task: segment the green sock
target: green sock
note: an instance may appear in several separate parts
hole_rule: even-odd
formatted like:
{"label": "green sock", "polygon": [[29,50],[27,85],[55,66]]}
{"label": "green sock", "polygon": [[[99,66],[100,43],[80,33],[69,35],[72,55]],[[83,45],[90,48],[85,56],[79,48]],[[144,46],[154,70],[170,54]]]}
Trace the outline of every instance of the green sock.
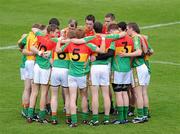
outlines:
{"label": "green sock", "polygon": [[23,111],[27,117],[28,114],[28,108],[23,108]]}
{"label": "green sock", "polygon": [[43,111],[39,111],[39,116],[40,120],[44,120],[46,114],[45,110],[41,110]]}
{"label": "green sock", "polygon": [[82,118],[83,120],[87,120],[88,118],[88,113],[82,112]]}
{"label": "green sock", "polygon": [[141,118],[143,117],[144,113],[143,112],[143,108],[137,108],[137,116]]}
{"label": "green sock", "polygon": [[72,123],[77,123],[77,114],[73,114],[72,113],[71,118]]}
{"label": "green sock", "polygon": [[115,108],[114,107],[112,99],[111,102],[111,109]]}
{"label": "green sock", "polygon": [[134,113],[134,111],[135,107],[130,105],[129,107],[129,111]]}
{"label": "green sock", "polygon": [[127,120],[128,110],[128,106],[124,106],[124,120]]}
{"label": "green sock", "polygon": [[28,117],[33,118],[34,112],[34,108],[28,108]]}
{"label": "green sock", "polygon": [[57,120],[57,116],[56,115],[52,115],[51,118],[51,120]]}
{"label": "green sock", "polygon": [[93,122],[99,121],[98,120],[98,114],[93,114]]}
{"label": "green sock", "polygon": [[123,113],[124,107],[123,106],[119,106],[117,107],[118,113],[118,120],[120,121],[124,121],[124,113],[123,115],[124,111]]}
{"label": "green sock", "polygon": [[67,120],[71,119],[71,115],[70,114],[66,114],[66,120]]}
{"label": "green sock", "polygon": [[104,121],[108,121],[107,120],[109,121],[109,115],[104,115]]}
{"label": "green sock", "polygon": [[51,108],[50,104],[46,104],[46,108],[49,112],[51,109]]}
{"label": "green sock", "polygon": [[143,108],[144,116],[148,116],[148,107],[145,107]]}

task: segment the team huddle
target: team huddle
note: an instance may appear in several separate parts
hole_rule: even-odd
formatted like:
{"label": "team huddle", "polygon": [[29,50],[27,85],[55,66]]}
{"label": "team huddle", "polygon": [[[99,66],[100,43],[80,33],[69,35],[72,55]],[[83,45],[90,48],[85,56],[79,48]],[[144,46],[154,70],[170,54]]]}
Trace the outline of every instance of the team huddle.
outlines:
{"label": "team huddle", "polygon": [[[25,117],[28,123],[35,121],[42,123],[52,123],[53,125],[58,124],[58,117],[57,113],[58,109],[58,91],[61,86],[62,92],[62,96],[64,104],[64,110],[66,118],[65,122],[71,127],[77,127],[78,123],[77,112],[78,111],[77,102],[78,98],[81,97],[81,106],[82,124],[97,126],[100,124],[99,117],[99,90],[102,90],[102,94],[104,106],[104,119],[101,123],[105,125],[112,124],[125,124],[130,122],[135,123],[143,123],[149,121],[149,102],[147,90],[150,80],[150,74],[149,57],[153,54],[153,50],[148,41],[148,36],[141,34],[139,27],[136,23],[115,22],[115,14],[109,13],[105,15],[104,24],[98,21],[97,22],[92,14],[85,17],[85,26],[78,26],[77,21],[73,19],[69,20],[67,27],[61,30],[59,21],[55,18],[49,19],[49,25],[38,24],[34,24],[28,34],[23,34],[17,43],[22,54],[22,62],[20,70],[22,80],[24,80],[24,88],[22,98],[22,116]],[[39,113],[34,112],[39,91],[41,92],[40,96]],[[132,121],[128,120],[128,116],[134,116],[134,110],[136,107],[136,117],[133,118]],[[110,118],[110,114],[115,114],[117,118],[113,122]],[[115,98],[115,102],[113,105],[112,92],[114,90]],[[50,121],[46,118],[48,113],[51,117]],[[91,113],[92,115],[92,120],[88,120]],[[91,96],[91,102],[88,100]],[[78,88],[80,93],[78,96]]]}

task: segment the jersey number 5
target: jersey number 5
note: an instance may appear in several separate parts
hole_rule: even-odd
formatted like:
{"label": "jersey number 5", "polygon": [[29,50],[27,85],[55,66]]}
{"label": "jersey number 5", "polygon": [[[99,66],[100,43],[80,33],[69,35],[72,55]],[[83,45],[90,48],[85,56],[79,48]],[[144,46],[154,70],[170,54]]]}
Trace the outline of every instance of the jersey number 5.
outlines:
{"label": "jersey number 5", "polygon": [[72,56],[73,55],[72,59],[73,61],[77,61],[80,60],[80,54],[78,52],[81,50],[77,48],[76,47],[73,51],[73,52]]}

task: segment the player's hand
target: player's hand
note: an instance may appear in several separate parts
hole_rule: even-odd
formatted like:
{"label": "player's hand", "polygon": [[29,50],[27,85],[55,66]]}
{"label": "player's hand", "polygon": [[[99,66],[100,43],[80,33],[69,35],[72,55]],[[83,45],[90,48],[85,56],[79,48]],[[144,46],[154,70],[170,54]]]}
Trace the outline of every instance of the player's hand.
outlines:
{"label": "player's hand", "polygon": [[38,53],[39,56],[42,56],[43,54],[42,50],[41,52],[40,50]]}
{"label": "player's hand", "polygon": [[21,37],[22,39],[26,37],[27,35],[28,34],[23,34]]}
{"label": "player's hand", "polygon": [[147,52],[147,53],[149,56],[153,55],[154,52],[153,49],[149,49]]}
{"label": "player's hand", "polygon": [[101,37],[103,42],[104,40],[105,42],[105,37]]}
{"label": "player's hand", "polygon": [[31,56],[35,55],[34,54],[34,53],[30,51],[28,55]]}
{"label": "player's hand", "polygon": [[21,53],[23,50],[22,48],[18,48]]}
{"label": "player's hand", "polygon": [[125,57],[126,55],[126,53],[122,52],[120,52],[119,55],[121,57]]}
{"label": "player's hand", "polygon": [[51,52],[47,51],[43,53],[42,57],[48,59],[50,57],[50,53]]}
{"label": "player's hand", "polygon": [[96,58],[95,56],[91,56],[90,58],[91,62],[93,62],[97,59]]}

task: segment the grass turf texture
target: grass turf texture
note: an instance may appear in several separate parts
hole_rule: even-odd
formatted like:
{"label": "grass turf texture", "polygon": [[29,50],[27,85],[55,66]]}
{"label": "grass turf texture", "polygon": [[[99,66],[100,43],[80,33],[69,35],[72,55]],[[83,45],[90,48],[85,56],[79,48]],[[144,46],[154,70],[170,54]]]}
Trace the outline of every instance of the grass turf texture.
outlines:
{"label": "grass turf texture", "polygon": [[[4,134],[19,133],[37,133],[35,134],[42,133],[44,134],[49,133],[61,133],[65,134],[76,133],[82,134],[87,133],[102,133],[106,134],[119,132],[128,134],[132,133],[145,134],[159,133],[166,134],[178,134],[180,131],[179,125],[180,119],[180,108],[178,107],[180,100],[180,96],[179,92],[180,86],[180,66],[159,64],[151,64],[152,72],[151,83],[149,87],[150,105],[151,113],[152,117],[148,123],[136,125],[132,124],[122,125],[113,125],[93,127],[81,125],[74,129],[70,129],[64,122],[65,119],[62,112],[62,101],[59,103],[59,117],[60,124],[56,126],[52,126],[51,124],[45,125],[47,124],[42,125],[37,123],[27,124],[20,114],[21,104],[21,98],[23,83],[19,77],[19,66],[21,62],[21,54],[16,50],[0,50],[0,133]],[[70,0],[66,1],[62,0],[39,0],[35,2],[31,1],[13,0],[0,0],[0,17],[2,18],[0,22],[0,48],[1,46],[15,45],[21,34],[29,31],[32,24],[38,22],[47,24],[50,17],[58,17],[61,21],[61,27],[65,27],[69,18],[73,18],[77,19],[80,25],[84,25],[84,17],[89,14],[94,14],[97,20],[103,21],[104,15],[109,12],[112,12],[116,15],[117,21],[135,21],[141,26],[178,21],[178,16],[180,16],[180,9],[178,8],[180,3],[178,0],[168,0],[164,1],[160,0],[153,0],[149,1],[143,0],[135,0],[123,1],[115,0],[111,1],[105,0],[93,0],[89,1],[85,0],[77,0],[79,1]],[[150,42],[155,51],[155,55],[150,59],[153,61],[166,61],[179,63],[180,55],[180,47],[178,43],[180,38],[180,25],[173,25],[159,28],[143,30],[142,33],[149,35]],[[100,106],[100,111],[103,111],[102,100]],[[59,100],[63,99],[60,95]],[[82,115],[78,115],[80,119]]]}

